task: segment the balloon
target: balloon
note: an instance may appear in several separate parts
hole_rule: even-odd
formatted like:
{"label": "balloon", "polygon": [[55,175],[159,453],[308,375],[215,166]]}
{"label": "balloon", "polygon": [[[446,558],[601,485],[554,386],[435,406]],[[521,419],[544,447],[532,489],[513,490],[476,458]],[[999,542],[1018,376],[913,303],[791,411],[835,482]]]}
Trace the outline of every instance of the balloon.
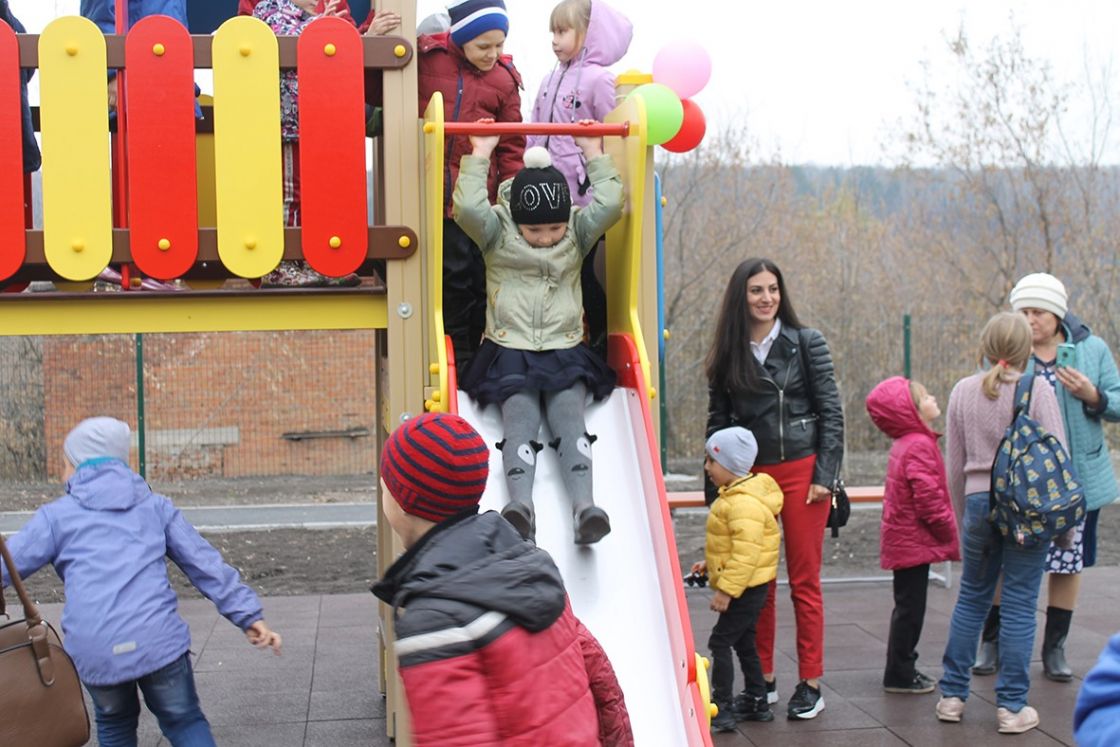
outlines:
{"label": "balloon", "polygon": [[677,41],[667,45],[658,52],[653,62],[653,76],[655,82],[668,86],[682,99],[693,97],[702,90],[710,79],[712,66],[709,54],[699,43],[688,41]]}
{"label": "balloon", "polygon": [[663,148],[674,153],[684,153],[697,147],[703,139],[706,131],[706,119],[700,107],[691,100],[686,99],[681,102],[683,109],[683,122],[677,134],[670,140],[662,144]]}
{"label": "balloon", "polygon": [[637,87],[629,95],[641,97],[644,101],[647,115],[648,133],[647,140],[649,145],[659,145],[673,138],[681,127],[683,120],[683,109],[680,99],[669,87],[656,83],[648,83]]}

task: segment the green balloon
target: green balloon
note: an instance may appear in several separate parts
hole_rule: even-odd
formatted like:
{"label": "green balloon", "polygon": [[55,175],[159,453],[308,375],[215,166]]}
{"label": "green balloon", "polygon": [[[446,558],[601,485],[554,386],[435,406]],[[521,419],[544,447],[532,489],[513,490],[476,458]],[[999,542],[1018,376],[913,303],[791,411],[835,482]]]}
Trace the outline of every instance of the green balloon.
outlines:
{"label": "green balloon", "polygon": [[636,87],[629,96],[640,96],[645,102],[648,130],[647,142],[651,145],[659,145],[669,141],[678,133],[684,121],[684,109],[679,97],[670,87],[657,83],[649,83]]}

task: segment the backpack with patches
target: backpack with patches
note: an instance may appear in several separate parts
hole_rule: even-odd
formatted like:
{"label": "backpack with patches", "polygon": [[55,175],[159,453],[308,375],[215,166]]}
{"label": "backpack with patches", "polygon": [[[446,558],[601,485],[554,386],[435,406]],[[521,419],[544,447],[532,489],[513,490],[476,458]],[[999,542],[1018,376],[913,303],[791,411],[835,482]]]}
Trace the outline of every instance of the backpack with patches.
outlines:
{"label": "backpack with patches", "polygon": [[1033,376],[1028,374],[1021,377],[1016,387],[1013,417],[999,445],[992,465],[989,520],[1004,540],[1011,540],[1024,548],[1050,542],[1053,538],[1064,533],[1084,519],[1086,512],[1084,490],[1074,472],[1071,458],[1058,439],[1040,426],[1029,414]]}

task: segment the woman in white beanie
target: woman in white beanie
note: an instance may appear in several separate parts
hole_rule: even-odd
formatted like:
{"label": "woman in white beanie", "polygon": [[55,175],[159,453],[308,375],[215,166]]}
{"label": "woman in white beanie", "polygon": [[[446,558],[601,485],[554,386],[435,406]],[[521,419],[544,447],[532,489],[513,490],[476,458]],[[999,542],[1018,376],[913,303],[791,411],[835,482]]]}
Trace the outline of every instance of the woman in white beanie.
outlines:
{"label": "woman in white beanie", "polygon": [[[1068,311],[1068,297],[1065,286],[1058,278],[1044,272],[1025,275],[1012,290],[1008,301],[1014,310],[1026,315],[1032,331],[1032,360],[1035,372],[1056,388],[1074,466],[1084,486],[1089,511],[1085,522],[1077,528],[1072,547],[1065,550],[1052,544],[1047,564],[1049,588],[1046,624],[1042,647],[1042,660],[1046,677],[1057,682],[1070,682],[1073,673],[1065,658],[1064,645],[1078,593],[1082,568],[1094,565],[1096,553],[1096,531],[1099,509],[1117,498],[1119,491],[1102,425],[1103,421],[1120,422],[1120,375],[1108,344],[1092,333],[1087,325]],[[999,602],[998,595],[987,619],[974,674],[993,674],[998,660]],[[1072,345],[1071,360],[1068,347],[1060,358],[1059,345]]]}

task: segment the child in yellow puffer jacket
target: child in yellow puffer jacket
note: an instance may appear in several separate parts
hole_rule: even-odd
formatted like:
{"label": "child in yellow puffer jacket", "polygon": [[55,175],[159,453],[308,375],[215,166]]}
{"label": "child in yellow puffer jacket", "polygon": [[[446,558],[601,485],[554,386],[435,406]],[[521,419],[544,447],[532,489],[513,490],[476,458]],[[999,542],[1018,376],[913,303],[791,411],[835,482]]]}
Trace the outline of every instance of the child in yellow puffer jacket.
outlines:
{"label": "child in yellow puffer jacket", "polygon": [[[739,427],[730,427],[716,432],[707,440],[705,470],[720,492],[711,507],[706,526],[705,562],[694,564],[693,572],[706,570],[713,590],[711,609],[721,613],[709,639],[712,662],[712,698],[719,710],[711,724],[713,731],[734,731],[737,721],[770,721],[774,718],[767,701],[766,686],[755,644],[755,628],[766,599],[769,584],[776,578],[780,543],[780,531],[776,517],[783,505],[783,494],[776,481],[768,475],[750,473],[759,448],[750,430]],[[744,674],[745,688],[739,696],[733,698],[734,668],[732,648],[737,655]]]}

